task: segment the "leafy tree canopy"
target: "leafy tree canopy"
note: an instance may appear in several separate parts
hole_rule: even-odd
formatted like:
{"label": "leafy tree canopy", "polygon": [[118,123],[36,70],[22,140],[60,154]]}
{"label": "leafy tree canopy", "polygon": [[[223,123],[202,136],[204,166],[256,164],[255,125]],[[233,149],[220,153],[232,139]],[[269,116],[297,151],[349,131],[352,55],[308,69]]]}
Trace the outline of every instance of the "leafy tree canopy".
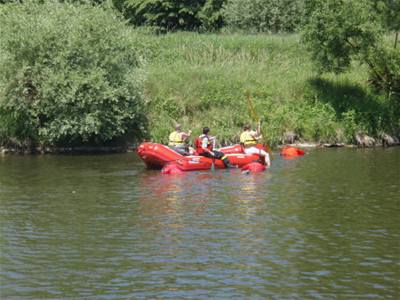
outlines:
{"label": "leafy tree canopy", "polygon": [[106,8],[80,4],[78,5],[47,1],[42,4],[28,0],[21,4],[8,4],[0,6],[0,18],[2,22],[0,29],[0,139],[3,144],[9,141],[22,144],[27,140],[40,144],[75,143],[102,143],[114,140],[133,132],[140,135],[144,120],[141,98],[143,75],[138,47],[140,43],[136,35],[114,11]]}
{"label": "leafy tree canopy", "polygon": [[134,25],[144,25],[156,27],[162,31],[181,30],[193,30],[202,27],[209,29],[216,28],[222,25],[222,16],[219,12],[224,0],[126,0],[124,5],[126,9],[125,13]]}
{"label": "leafy tree canopy", "polygon": [[400,96],[400,52],[395,43],[391,44],[386,41],[385,30],[388,26],[395,29],[385,16],[391,15],[395,12],[391,8],[389,1],[379,1],[380,3],[370,0],[307,0],[305,8],[305,23],[303,33],[303,39],[308,47],[315,62],[321,71],[344,72],[354,60],[367,65],[370,71],[370,81],[378,90],[386,92],[391,97],[398,100]]}
{"label": "leafy tree canopy", "polygon": [[303,10],[304,0],[228,0],[224,7],[224,11],[225,21],[227,25],[234,29],[238,29],[253,32],[292,32],[296,30],[301,20]]}

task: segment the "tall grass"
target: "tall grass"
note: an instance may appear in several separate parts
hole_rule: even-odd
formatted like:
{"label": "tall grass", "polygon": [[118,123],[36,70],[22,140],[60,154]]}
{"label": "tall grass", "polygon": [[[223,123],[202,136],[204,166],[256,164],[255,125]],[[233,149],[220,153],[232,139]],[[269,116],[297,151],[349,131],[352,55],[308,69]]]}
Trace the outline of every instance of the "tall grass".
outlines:
{"label": "tall grass", "polygon": [[243,124],[251,120],[244,92],[249,90],[258,113],[263,121],[263,127],[268,142],[272,144],[280,144],[286,131],[295,132],[303,141],[326,142],[352,142],[355,132],[360,131],[374,135],[384,131],[393,133],[399,126],[385,99],[374,94],[367,86],[367,70],[355,65],[350,72],[338,76],[331,74],[319,76],[314,72],[310,58],[300,42],[298,35],[210,35],[191,33],[175,33],[162,36],[142,35],[146,42],[149,60],[147,68],[146,97],[148,104],[148,117],[150,121],[150,139],[165,143],[175,121],[181,123],[185,128],[193,130],[195,135],[200,134],[202,126],[210,126],[212,134],[216,135],[221,144],[237,142]]}

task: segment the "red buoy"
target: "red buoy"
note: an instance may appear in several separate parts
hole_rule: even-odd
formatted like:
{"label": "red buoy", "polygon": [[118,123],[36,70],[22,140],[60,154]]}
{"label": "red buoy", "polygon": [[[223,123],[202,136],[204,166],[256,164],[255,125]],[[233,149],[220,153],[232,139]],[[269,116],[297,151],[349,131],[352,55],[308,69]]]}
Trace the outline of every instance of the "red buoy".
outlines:
{"label": "red buoy", "polygon": [[264,171],[266,168],[266,166],[258,162],[247,163],[242,169],[242,172],[251,172],[255,173]]}
{"label": "red buoy", "polygon": [[285,147],[281,150],[280,155],[287,157],[295,157],[304,155],[305,153],[304,151],[298,148],[293,147],[289,146]]}
{"label": "red buoy", "polygon": [[183,172],[183,171],[179,169],[177,165],[173,164],[169,164],[169,165],[164,166],[161,171],[162,174],[182,174]]}

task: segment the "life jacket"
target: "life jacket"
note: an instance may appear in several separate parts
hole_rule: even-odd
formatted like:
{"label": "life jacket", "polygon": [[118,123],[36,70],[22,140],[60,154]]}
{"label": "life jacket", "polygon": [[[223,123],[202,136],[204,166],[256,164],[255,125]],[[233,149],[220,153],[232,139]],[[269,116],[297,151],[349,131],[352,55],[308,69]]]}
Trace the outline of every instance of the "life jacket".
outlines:
{"label": "life jacket", "polygon": [[[207,137],[207,136],[203,134],[195,139],[194,143],[197,153],[200,155],[204,153],[205,153],[205,151],[202,147],[203,139]],[[213,149],[213,145],[212,140],[211,142],[209,138],[208,140],[207,147],[211,152]]]}
{"label": "life jacket", "polygon": [[252,135],[250,131],[245,131],[241,134],[240,138],[240,142],[244,147],[248,147],[255,146],[257,143],[257,139],[255,139],[253,135]]}
{"label": "life jacket", "polygon": [[182,134],[181,132],[173,131],[169,136],[169,143],[168,145],[172,147],[183,146],[185,146],[184,140],[182,138]]}

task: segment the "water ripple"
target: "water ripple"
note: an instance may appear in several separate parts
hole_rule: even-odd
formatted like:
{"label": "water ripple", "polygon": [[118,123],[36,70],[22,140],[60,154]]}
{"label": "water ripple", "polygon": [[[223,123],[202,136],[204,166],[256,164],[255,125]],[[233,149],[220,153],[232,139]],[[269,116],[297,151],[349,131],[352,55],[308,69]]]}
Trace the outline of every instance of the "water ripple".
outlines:
{"label": "water ripple", "polygon": [[[148,171],[130,155],[49,157],[38,159],[30,157],[7,158],[0,161],[1,244],[0,295],[5,299],[301,299],[398,299],[400,232],[397,219],[400,211],[398,172],[391,167],[399,161],[398,152],[369,153],[350,151],[315,151],[300,160],[285,161],[277,158],[268,172],[245,176],[238,170],[187,173],[183,176],[165,176],[156,171]],[[380,164],[375,163],[379,154]]]}

